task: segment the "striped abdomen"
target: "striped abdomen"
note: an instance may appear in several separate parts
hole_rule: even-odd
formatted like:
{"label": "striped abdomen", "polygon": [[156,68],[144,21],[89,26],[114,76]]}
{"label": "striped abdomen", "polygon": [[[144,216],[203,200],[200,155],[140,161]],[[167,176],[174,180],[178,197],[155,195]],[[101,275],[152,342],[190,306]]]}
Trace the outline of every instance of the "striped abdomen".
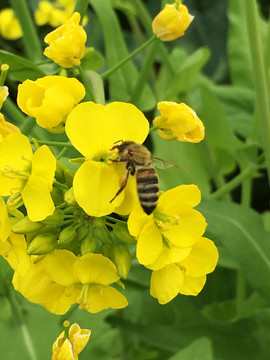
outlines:
{"label": "striped abdomen", "polygon": [[156,208],[159,194],[158,176],[156,170],[152,167],[147,167],[145,168],[141,168],[137,169],[136,174],[137,190],[140,203],[144,211],[149,216],[154,210]]}

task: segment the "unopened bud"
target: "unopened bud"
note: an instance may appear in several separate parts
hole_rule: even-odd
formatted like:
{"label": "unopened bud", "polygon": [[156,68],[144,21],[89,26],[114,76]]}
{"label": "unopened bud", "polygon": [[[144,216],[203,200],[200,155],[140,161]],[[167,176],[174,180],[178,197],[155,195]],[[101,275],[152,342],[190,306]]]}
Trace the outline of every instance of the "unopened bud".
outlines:
{"label": "unopened bud", "polygon": [[62,223],[64,218],[64,212],[62,210],[58,209],[56,209],[53,214],[47,217],[43,220],[42,221],[43,224],[50,225],[56,225],[61,226]]}
{"label": "unopened bud", "polygon": [[64,171],[64,175],[65,181],[66,184],[71,187],[73,183],[73,179],[75,174],[76,173],[68,168],[67,167]]}
{"label": "unopened bud", "polygon": [[116,223],[113,228],[113,232],[117,237],[120,240],[126,243],[133,244],[134,244],[137,242],[135,238],[131,236],[129,232],[126,224],[122,223]]}
{"label": "unopened bud", "polygon": [[77,234],[75,229],[71,226],[68,226],[65,228],[60,232],[58,242],[62,245],[70,243],[72,241],[76,238]]}
{"label": "unopened bud", "polygon": [[128,249],[123,245],[118,245],[112,248],[112,260],[116,266],[118,274],[121,278],[126,279],[128,275],[131,265],[131,255]]}
{"label": "unopened bud", "polygon": [[18,234],[28,234],[34,232],[36,232],[43,228],[44,226],[45,225],[40,222],[33,222],[27,217],[29,216],[25,216],[13,225],[11,231]]}
{"label": "unopened bud", "polygon": [[92,223],[93,228],[95,237],[103,243],[106,244],[110,243],[111,241],[108,230],[105,224],[105,219],[101,218],[95,218]]}
{"label": "unopened bud", "polygon": [[52,193],[50,193],[54,203],[56,206],[62,204],[64,199],[63,196],[63,191],[57,187],[54,186],[51,192]]}
{"label": "unopened bud", "polygon": [[70,206],[76,206],[77,204],[77,203],[74,196],[73,187],[70,188],[66,191],[65,191],[64,195],[64,199],[66,203]]}
{"label": "unopened bud", "polygon": [[93,252],[95,251],[97,244],[96,238],[87,236],[83,241],[81,245],[81,253],[82,255]]}
{"label": "unopened bud", "polygon": [[110,243],[106,244],[103,244],[100,248],[100,253],[106,257],[110,259],[112,258],[112,255],[113,245]]}
{"label": "unopened bud", "polygon": [[87,223],[84,223],[76,230],[77,234],[77,238],[79,242],[83,241],[83,240],[87,235],[88,237],[89,231],[89,227]]}
{"label": "unopened bud", "polygon": [[29,245],[27,249],[27,254],[30,255],[43,255],[47,254],[51,252],[56,248],[57,244],[57,236],[50,233],[43,233],[35,237]]}

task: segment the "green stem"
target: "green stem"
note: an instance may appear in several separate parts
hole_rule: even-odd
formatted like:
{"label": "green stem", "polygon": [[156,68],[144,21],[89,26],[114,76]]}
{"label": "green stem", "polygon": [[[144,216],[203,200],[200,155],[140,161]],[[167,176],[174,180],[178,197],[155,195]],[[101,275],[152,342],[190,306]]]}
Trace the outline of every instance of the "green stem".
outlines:
{"label": "green stem", "polygon": [[26,116],[24,115],[23,114],[13,102],[10,98],[7,98],[3,105],[3,108],[7,113],[10,118],[11,119],[16,123],[20,123],[24,124],[27,120]]}
{"label": "green stem", "polygon": [[267,86],[264,61],[262,49],[261,38],[259,30],[258,17],[259,17],[257,5],[255,0],[246,0],[242,2],[245,4],[246,23],[247,24],[251,61],[254,77],[254,81],[256,93],[256,104],[259,122],[260,122],[262,141],[264,146],[265,158],[269,184],[270,184],[270,113],[269,108]]}
{"label": "green stem", "polygon": [[122,223],[126,224],[126,221],[125,221],[111,217],[112,216],[105,216],[105,218],[111,221]]}
{"label": "green stem", "polygon": [[96,100],[89,81],[86,75],[84,70],[80,64],[77,68],[78,70],[84,85],[86,90],[86,99],[89,100],[93,100],[95,102]]}
{"label": "green stem", "polygon": [[136,104],[140,98],[140,97],[142,93],[142,89],[144,85],[145,84],[151,70],[152,65],[155,59],[156,53],[160,43],[160,42],[155,41],[157,42],[152,43],[149,50],[147,54],[143,65],[139,72],[139,75],[133,90],[130,102],[134,104]]}
{"label": "green stem", "polygon": [[215,199],[220,198],[234,189],[238,186],[245,180],[255,171],[260,167],[261,167],[260,163],[264,156],[260,156],[258,160],[258,164],[251,164],[249,165],[235,177],[230,181],[211,194],[210,195],[209,197]]}
{"label": "green stem", "polygon": [[149,129],[149,134],[150,134],[158,129],[157,127],[153,126]]}
{"label": "green stem", "polygon": [[29,358],[31,360],[38,360],[37,356],[36,355],[31,337],[27,327],[25,323],[24,322],[23,314],[22,313],[21,308],[17,300],[15,292],[11,286],[10,286],[8,291],[9,299],[11,303],[13,311],[13,313],[20,328],[21,329],[26,348],[28,352]]}
{"label": "green stem", "polygon": [[[53,146],[70,147],[74,146],[69,142],[59,142],[55,141],[43,140],[36,139],[37,142],[42,145],[44,144],[46,145]],[[32,140],[29,141],[33,144],[35,142]]]}
{"label": "green stem", "polygon": [[84,16],[85,16],[89,1],[90,0],[77,0],[76,3],[75,7],[74,8],[74,12],[79,12],[81,16],[80,23],[81,24],[82,24]]}
{"label": "green stem", "polygon": [[29,7],[28,9],[27,1],[23,0],[11,0],[12,9],[13,8],[20,23],[21,27],[23,31],[23,40],[26,52],[29,59],[34,60],[39,60],[43,56],[39,38],[37,33],[37,29],[30,14]]}
{"label": "green stem", "polygon": [[8,73],[9,67],[10,66],[6,64],[2,64],[1,67],[0,83],[0,86],[3,86],[5,83],[6,78]]}
{"label": "green stem", "polygon": [[154,41],[159,39],[154,35],[153,36],[135,50],[128,55],[128,56],[123,59],[118,63],[103,73],[101,76],[103,80],[105,79],[127,62],[130,60],[139,53],[145,48],[153,42]]}

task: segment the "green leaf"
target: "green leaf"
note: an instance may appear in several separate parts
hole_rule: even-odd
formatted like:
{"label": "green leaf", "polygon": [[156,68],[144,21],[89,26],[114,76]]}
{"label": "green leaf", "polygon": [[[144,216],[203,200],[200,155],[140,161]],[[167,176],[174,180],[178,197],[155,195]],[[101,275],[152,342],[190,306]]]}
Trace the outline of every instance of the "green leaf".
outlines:
{"label": "green leaf", "polygon": [[8,319],[9,319],[12,314],[12,310],[11,305],[7,297],[2,295],[0,297],[0,321],[4,321]]}
{"label": "green leaf", "polygon": [[104,90],[103,86],[103,82],[101,77],[97,72],[89,70],[87,70],[86,73],[87,78],[89,79],[95,96],[96,102],[101,104],[105,104]]}
{"label": "green leaf", "polygon": [[[123,36],[118,20],[109,2],[105,0],[90,0],[90,2],[96,12],[102,27],[104,34],[105,48],[107,64],[109,68],[113,66],[119,62],[129,54]],[[131,59],[119,69],[110,75],[109,89],[110,93],[110,99],[113,101],[124,101],[128,102],[132,93],[138,74],[137,70]],[[138,103],[139,108],[144,111],[152,109],[156,104],[155,96],[148,85],[146,84],[142,90],[142,95]]]}
{"label": "green leaf", "polygon": [[228,50],[230,69],[230,74],[232,83],[238,86],[253,88],[252,71],[249,51],[248,36],[245,18],[243,4],[243,0],[229,0],[229,6],[228,17],[229,21],[228,44]]}
{"label": "green leaf", "polygon": [[27,79],[34,80],[35,80],[40,77],[42,77],[46,75],[46,73],[41,70],[36,64],[31,61],[17,55],[8,52],[3,50],[0,50],[0,62],[8,64],[10,68],[9,69],[9,75],[13,77],[16,80],[22,82]]}
{"label": "green leaf", "polygon": [[87,48],[84,56],[81,61],[81,62],[83,69],[87,70],[91,70],[96,71],[100,69],[104,66],[105,61],[103,56],[92,47],[88,47],[90,48]]}
{"label": "green leaf", "polygon": [[218,239],[229,252],[231,256],[241,267],[247,279],[253,287],[255,289],[268,299],[270,299],[270,233],[264,228],[261,216],[253,210],[239,204],[213,200],[203,200],[199,207],[205,217],[208,224],[207,232],[211,233],[212,240]]}
{"label": "green leaf", "polygon": [[206,337],[201,337],[194,341],[186,347],[183,349],[179,351],[174,355],[167,360],[211,360],[213,359],[213,355],[212,346],[210,339]]}

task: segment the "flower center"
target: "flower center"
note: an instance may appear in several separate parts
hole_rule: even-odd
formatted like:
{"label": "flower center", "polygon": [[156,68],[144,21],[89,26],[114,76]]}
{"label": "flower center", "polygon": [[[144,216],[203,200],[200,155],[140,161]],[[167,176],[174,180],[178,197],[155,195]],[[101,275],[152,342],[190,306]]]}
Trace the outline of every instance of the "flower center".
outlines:
{"label": "flower center", "polygon": [[86,311],[89,307],[89,292],[91,285],[92,284],[83,284],[81,292],[77,300],[77,301],[79,304],[79,308],[82,309],[86,309]]}
{"label": "flower center", "polygon": [[157,209],[155,209],[154,214],[154,220],[157,226],[164,232],[169,231],[172,226],[177,225],[180,223],[180,219],[178,215],[168,215],[164,213],[163,213]]}

